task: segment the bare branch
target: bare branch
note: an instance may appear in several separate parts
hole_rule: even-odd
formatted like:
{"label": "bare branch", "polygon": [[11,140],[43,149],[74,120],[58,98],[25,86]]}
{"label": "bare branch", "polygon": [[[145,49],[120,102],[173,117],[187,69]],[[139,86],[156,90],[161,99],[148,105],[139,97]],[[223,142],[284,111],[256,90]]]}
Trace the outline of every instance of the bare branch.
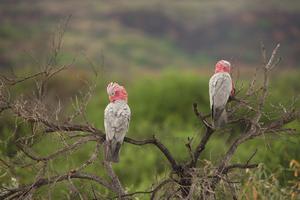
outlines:
{"label": "bare branch", "polygon": [[33,160],[38,161],[45,161],[50,160],[67,152],[75,149],[80,147],[81,145],[86,143],[90,141],[97,141],[97,138],[93,136],[88,136],[90,137],[85,137],[72,144],[61,149],[45,157],[42,157],[35,155],[29,147],[23,144],[17,143],[18,147],[29,157]]}
{"label": "bare branch", "polygon": [[115,173],[114,170],[113,170],[110,162],[103,161],[103,164],[108,174],[112,181],[112,184],[111,184],[114,188],[115,192],[116,190],[119,197],[120,197],[125,194],[125,192],[118,177]]}
{"label": "bare branch", "polygon": [[198,118],[202,121],[206,128],[206,131],[200,142],[197,146],[194,152],[193,158],[188,165],[189,168],[196,167],[197,162],[202,151],[204,150],[207,143],[210,138],[210,137],[214,131],[213,130],[211,127],[211,126],[206,120],[204,116],[198,111],[197,105],[198,104],[194,103],[194,112]]}
{"label": "bare branch", "polygon": [[0,79],[2,79],[6,85],[11,85],[11,86],[24,82],[24,81],[36,78],[36,77],[44,75],[47,72],[42,71],[42,72],[35,73],[35,74],[20,78],[9,78],[5,76],[0,74]]}
{"label": "bare branch", "polygon": [[29,192],[30,188],[39,188],[43,186],[51,184],[55,182],[59,182],[64,181],[69,179],[67,178],[76,179],[81,179],[90,180],[95,182],[112,191],[116,192],[112,186],[108,182],[97,176],[86,173],[82,173],[78,172],[72,173],[71,172],[63,175],[54,176],[49,178],[41,178],[32,184],[22,186],[18,188],[12,189],[8,189],[6,193],[2,194],[0,194],[0,198],[4,199],[7,198],[12,198],[10,197],[18,198],[19,196],[23,196],[27,193]]}
{"label": "bare branch", "polygon": [[[105,141],[105,134],[101,131],[91,126],[81,125],[58,125],[45,120],[39,120],[47,126],[46,132],[65,131],[74,131],[89,132],[93,133],[98,136],[99,136],[102,142]],[[152,144],[154,145],[163,153],[170,163],[173,169],[174,170],[178,170],[179,167],[176,162],[174,158],[169,151],[154,135],[152,139],[140,140],[135,140],[128,137],[124,137],[124,142],[125,142],[136,145],[143,145]]]}
{"label": "bare branch", "polygon": [[226,167],[224,169],[222,172],[223,174],[227,174],[230,170],[238,168],[241,169],[245,169],[254,168],[258,167],[258,164],[249,164],[245,163],[247,164],[233,164]]}

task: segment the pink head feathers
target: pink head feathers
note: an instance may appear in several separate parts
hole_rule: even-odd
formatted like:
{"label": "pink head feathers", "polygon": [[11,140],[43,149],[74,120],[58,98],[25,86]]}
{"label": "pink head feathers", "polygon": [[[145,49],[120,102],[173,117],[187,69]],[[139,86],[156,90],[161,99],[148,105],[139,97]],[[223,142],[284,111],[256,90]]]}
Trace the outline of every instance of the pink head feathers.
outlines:
{"label": "pink head feathers", "polygon": [[127,101],[128,97],[127,93],[124,87],[119,85],[120,84],[112,82],[110,83],[109,83],[107,87],[107,91],[109,98],[110,102],[113,102],[117,100],[123,100]]}
{"label": "pink head feathers", "polygon": [[224,72],[230,73],[231,67],[231,66],[230,62],[229,62],[225,60],[221,60],[219,61],[218,61],[215,67],[215,73]]}

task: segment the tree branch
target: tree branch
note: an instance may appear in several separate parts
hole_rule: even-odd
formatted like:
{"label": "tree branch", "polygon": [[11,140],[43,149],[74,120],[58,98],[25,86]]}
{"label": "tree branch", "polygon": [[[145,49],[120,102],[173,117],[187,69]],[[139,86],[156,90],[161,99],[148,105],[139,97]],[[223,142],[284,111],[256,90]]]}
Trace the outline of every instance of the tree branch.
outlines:
{"label": "tree branch", "polygon": [[107,173],[111,179],[112,181],[111,185],[113,186],[115,191],[117,191],[118,196],[120,197],[124,195],[125,193],[125,192],[119,179],[118,176],[117,176],[112,168],[111,163],[104,160],[103,163],[104,166],[107,172]]}
{"label": "tree branch", "polygon": [[[42,121],[47,127],[46,132],[65,131],[77,131],[94,133],[95,135],[99,136],[101,141],[104,142],[105,140],[105,135],[102,131],[91,126],[83,125],[79,125],[75,124],[71,125],[59,125],[51,123],[47,121]],[[137,140],[127,137],[124,138],[124,142],[135,145],[144,145],[151,144],[156,146],[165,156],[171,165],[173,170],[175,170],[175,171],[179,169],[179,167],[176,161],[169,151],[166,146],[161,143],[154,135],[152,139],[138,140]]]}
{"label": "tree branch", "polygon": [[33,160],[38,161],[47,161],[52,159],[67,152],[75,149],[81,146],[81,145],[90,141],[95,141],[98,139],[93,136],[88,136],[90,137],[85,137],[79,140],[74,143],[63,148],[47,156],[43,157],[38,156],[30,149],[25,145],[18,143],[17,142],[17,146],[23,151],[23,153]]}
{"label": "tree branch", "polygon": [[112,191],[117,192],[111,184],[99,177],[98,176],[86,173],[74,172],[76,173],[69,173],[62,175],[54,176],[47,178],[41,178],[32,184],[25,185],[18,188],[12,189],[7,189],[7,192],[3,194],[0,194],[0,198],[4,199],[12,197],[16,198],[19,196],[24,195],[24,193],[28,193],[30,188],[35,188],[33,189],[39,188],[43,186],[67,180],[70,178],[73,179],[84,179],[93,181],[98,183],[99,184]]}
{"label": "tree branch", "polygon": [[230,170],[238,168],[241,169],[255,168],[258,167],[258,164],[249,164],[245,163],[247,164],[243,164],[237,163],[239,164],[233,164],[226,167],[224,169],[222,172],[223,174],[227,174]]}
{"label": "tree branch", "polygon": [[210,138],[210,137],[214,131],[212,128],[212,126],[208,123],[203,115],[198,111],[197,105],[195,102],[193,105],[195,115],[200,119],[205,126],[206,127],[206,131],[204,135],[199,143],[196,148],[194,152],[193,158],[188,165],[189,168],[196,167],[196,165],[201,153],[205,148],[206,145]]}

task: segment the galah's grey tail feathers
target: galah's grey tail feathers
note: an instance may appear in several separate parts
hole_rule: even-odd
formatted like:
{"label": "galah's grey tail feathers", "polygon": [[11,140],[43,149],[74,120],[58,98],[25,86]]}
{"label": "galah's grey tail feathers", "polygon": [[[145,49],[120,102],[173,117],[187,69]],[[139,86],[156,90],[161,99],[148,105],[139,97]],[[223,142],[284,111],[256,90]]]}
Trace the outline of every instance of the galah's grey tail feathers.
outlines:
{"label": "galah's grey tail feathers", "polygon": [[214,128],[220,128],[224,127],[227,123],[228,119],[227,118],[227,113],[225,107],[219,108],[214,108],[213,106],[212,116],[213,120],[213,124]]}
{"label": "galah's grey tail feathers", "polygon": [[107,142],[106,149],[106,161],[118,163],[116,162],[119,162],[119,154],[121,147],[121,143],[117,141],[114,139],[112,140]]}

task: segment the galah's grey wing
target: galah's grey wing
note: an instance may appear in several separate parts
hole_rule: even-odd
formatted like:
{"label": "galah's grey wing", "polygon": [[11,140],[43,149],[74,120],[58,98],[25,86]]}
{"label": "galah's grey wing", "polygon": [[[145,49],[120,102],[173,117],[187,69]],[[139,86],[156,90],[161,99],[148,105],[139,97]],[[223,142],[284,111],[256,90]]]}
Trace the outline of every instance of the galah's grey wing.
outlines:
{"label": "galah's grey wing", "polygon": [[105,145],[105,150],[106,160],[112,162],[118,162],[119,160],[119,154],[122,143],[127,132],[129,127],[130,116],[131,114],[129,106],[126,104],[121,104],[110,103],[105,110],[104,118],[104,122],[106,135],[106,139],[107,141]]}
{"label": "galah's grey wing", "polygon": [[209,85],[210,101],[210,105],[212,110],[212,114],[214,119],[218,119],[223,112],[225,108],[225,106],[229,98],[232,88],[232,81],[230,75],[226,73],[218,73],[213,76],[210,81]]}
{"label": "galah's grey wing", "polygon": [[129,106],[125,104],[121,106],[117,104],[109,104],[105,110],[104,121],[105,129],[107,137],[108,140],[112,140],[114,138],[119,142],[123,142],[123,140],[129,127],[129,123],[131,114]]}
{"label": "galah's grey wing", "polygon": [[220,74],[220,76],[217,76],[212,87],[213,88],[212,93],[212,101],[214,106],[218,107],[226,105],[227,102],[229,98],[232,88],[232,82],[230,76],[229,76],[225,74]]}

